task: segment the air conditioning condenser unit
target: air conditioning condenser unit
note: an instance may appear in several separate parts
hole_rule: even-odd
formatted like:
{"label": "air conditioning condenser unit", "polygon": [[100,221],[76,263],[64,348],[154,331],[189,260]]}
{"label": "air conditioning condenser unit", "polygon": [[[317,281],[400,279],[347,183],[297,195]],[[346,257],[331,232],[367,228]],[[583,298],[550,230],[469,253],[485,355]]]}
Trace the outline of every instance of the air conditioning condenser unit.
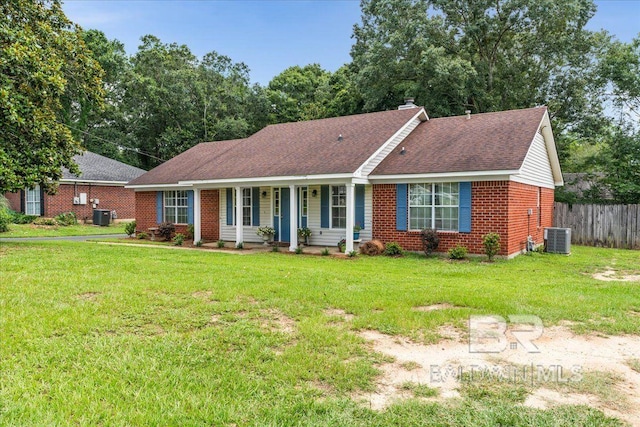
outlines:
{"label": "air conditioning condenser unit", "polygon": [[566,228],[550,227],[544,229],[545,251],[550,253],[569,254],[571,249],[571,228]]}

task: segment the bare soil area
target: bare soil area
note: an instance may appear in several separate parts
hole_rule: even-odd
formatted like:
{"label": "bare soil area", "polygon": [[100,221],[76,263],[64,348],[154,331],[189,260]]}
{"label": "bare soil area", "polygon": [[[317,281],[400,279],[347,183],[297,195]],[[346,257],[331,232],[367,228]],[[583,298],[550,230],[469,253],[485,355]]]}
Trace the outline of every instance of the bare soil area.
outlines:
{"label": "bare soil area", "polygon": [[640,336],[626,336],[576,335],[565,325],[545,328],[541,336],[534,342],[539,352],[530,352],[519,346],[508,346],[504,351],[492,353],[472,353],[467,338],[453,328],[442,328],[441,335],[446,338],[436,344],[426,346],[403,337],[392,336],[371,330],[361,331],[360,336],[369,342],[373,350],[392,357],[395,361],[380,365],[381,372],[375,392],[353,396],[377,411],[383,409],[396,400],[412,396],[406,390],[406,383],[425,385],[438,391],[437,396],[425,399],[443,401],[460,397],[461,376],[489,372],[508,381],[523,381],[531,392],[522,404],[531,407],[545,409],[558,405],[574,404],[585,405],[602,410],[605,414],[619,418],[633,425],[640,425],[640,373],[630,367],[640,358]]}

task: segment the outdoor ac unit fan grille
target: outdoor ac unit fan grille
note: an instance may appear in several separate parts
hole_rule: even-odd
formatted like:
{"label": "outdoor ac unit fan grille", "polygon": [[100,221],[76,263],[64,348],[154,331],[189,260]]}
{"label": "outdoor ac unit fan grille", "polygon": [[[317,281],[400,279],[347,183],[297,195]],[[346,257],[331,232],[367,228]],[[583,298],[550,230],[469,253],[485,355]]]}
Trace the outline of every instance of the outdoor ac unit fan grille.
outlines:
{"label": "outdoor ac unit fan grille", "polygon": [[571,247],[571,228],[557,228],[553,227],[545,229],[546,251],[550,253],[554,253],[569,254]]}

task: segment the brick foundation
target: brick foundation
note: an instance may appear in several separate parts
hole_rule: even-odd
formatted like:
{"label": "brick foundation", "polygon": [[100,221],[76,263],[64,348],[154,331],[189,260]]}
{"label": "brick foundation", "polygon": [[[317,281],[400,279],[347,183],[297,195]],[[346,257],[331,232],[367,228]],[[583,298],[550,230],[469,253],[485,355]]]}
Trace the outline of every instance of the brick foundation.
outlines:
{"label": "brick foundation", "polygon": [[[508,181],[472,182],[472,221],[470,233],[448,232],[439,232],[440,241],[438,252],[444,252],[459,244],[467,247],[471,254],[483,254],[482,236],[490,232],[495,232],[501,235],[501,246],[500,255],[506,256],[516,254],[525,248],[529,223],[529,230],[536,243],[543,243],[543,228],[552,226],[554,190]],[[373,186],[373,238],[386,242],[394,241],[400,244],[405,250],[422,251],[421,237],[419,232],[396,230],[396,184],[379,184]],[[541,194],[541,215],[540,227],[538,227],[537,204],[538,190]],[[528,216],[528,208],[532,208],[532,216]]]}

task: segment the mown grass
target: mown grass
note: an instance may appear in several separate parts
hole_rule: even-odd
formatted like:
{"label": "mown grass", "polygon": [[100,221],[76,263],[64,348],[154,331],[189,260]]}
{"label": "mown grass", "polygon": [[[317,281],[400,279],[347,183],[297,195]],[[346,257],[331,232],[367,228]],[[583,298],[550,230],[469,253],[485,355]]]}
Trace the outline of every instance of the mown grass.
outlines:
{"label": "mown grass", "polygon": [[101,235],[112,234],[124,234],[124,229],[125,223],[117,223],[106,226],[85,225],[81,224],[68,226],[39,226],[32,224],[10,224],[7,232],[0,233],[0,238],[31,237],[46,237],[69,236]]}
{"label": "mown grass", "polygon": [[[495,395],[508,398],[482,397],[486,390],[470,389],[459,401],[444,404],[412,399],[395,404],[383,412],[374,411],[350,398],[355,393],[373,390],[381,355],[372,353],[355,331],[369,328],[433,343],[438,325],[462,325],[470,314],[536,314],[549,326],[564,319],[574,321],[580,331],[639,334],[640,318],[627,313],[640,311],[640,295],[637,282],[598,282],[589,275],[608,266],[628,270],[637,269],[638,252],[573,247],[573,256],[533,255],[492,263],[476,261],[457,263],[414,256],[404,258],[364,257],[348,260],[316,256],[295,256],[273,253],[238,255],[196,251],[181,251],[69,242],[0,244],[0,425],[108,425],[413,426],[528,426],[621,425],[593,408],[565,406],[545,411],[520,406],[521,390],[495,390]],[[415,311],[414,307],[446,302],[456,307],[430,312]],[[339,321],[323,312],[336,308],[355,315],[351,321]],[[418,395],[429,395],[428,389],[418,389]]]}

